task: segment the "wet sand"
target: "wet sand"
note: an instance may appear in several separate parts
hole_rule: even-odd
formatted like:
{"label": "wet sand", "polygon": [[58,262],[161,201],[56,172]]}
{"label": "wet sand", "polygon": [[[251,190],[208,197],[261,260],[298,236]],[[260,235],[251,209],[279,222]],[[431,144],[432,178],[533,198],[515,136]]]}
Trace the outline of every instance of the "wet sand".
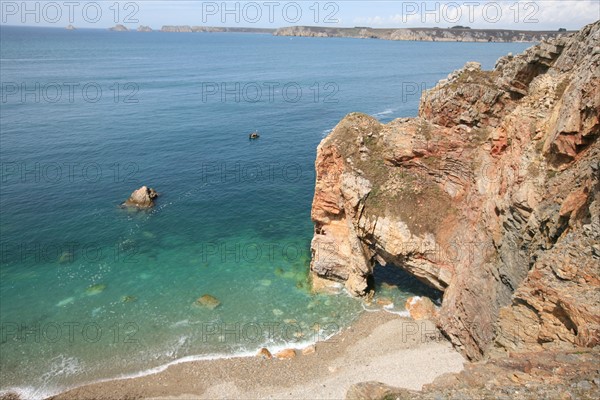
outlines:
{"label": "wet sand", "polygon": [[246,399],[343,399],[348,388],[354,383],[373,380],[395,386],[418,390],[441,374],[461,371],[465,361],[440,334],[431,322],[413,320],[386,312],[364,312],[353,325],[328,340],[316,344],[316,353],[303,355],[299,348],[295,358],[289,360],[267,359],[249,357],[190,362],[173,365],[159,373],[131,379],[114,380],[83,386],[58,395],[54,399],[205,399],[237,398]]}

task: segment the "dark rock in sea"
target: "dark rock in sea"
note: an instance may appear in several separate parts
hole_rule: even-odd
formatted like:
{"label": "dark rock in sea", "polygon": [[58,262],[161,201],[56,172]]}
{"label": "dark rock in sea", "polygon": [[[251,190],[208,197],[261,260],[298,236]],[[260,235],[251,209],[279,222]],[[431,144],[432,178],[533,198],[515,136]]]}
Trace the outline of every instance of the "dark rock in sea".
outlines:
{"label": "dark rock in sea", "polygon": [[76,30],[76,28],[72,25],[68,25],[66,28],[66,30]]}
{"label": "dark rock in sea", "polygon": [[128,200],[123,203],[123,206],[143,208],[150,208],[154,206],[154,201],[159,195],[153,188],[149,188],[145,186],[141,187],[132,193]]}

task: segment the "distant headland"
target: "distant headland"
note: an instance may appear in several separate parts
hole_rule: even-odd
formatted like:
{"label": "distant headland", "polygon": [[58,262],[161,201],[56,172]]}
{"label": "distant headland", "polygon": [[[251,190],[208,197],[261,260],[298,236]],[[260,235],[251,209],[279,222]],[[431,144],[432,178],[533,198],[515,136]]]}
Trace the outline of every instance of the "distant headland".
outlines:
{"label": "distant headland", "polygon": [[[211,33],[218,32],[270,34],[278,36],[319,37],[323,38],[338,37],[406,41],[470,42],[539,42],[559,37],[574,32],[561,29],[554,31],[534,31],[499,29],[474,29],[464,26],[457,26],[450,28],[380,28],[361,27],[347,28],[303,26],[284,27],[276,29],[266,28],[221,27],[180,25],[164,25],[158,32],[193,33]],[[108,30],[122,32],[131,31],[122,25],[118,25]],[[152,28],[142,25],[136,30],[140,32],[153,32]]]}

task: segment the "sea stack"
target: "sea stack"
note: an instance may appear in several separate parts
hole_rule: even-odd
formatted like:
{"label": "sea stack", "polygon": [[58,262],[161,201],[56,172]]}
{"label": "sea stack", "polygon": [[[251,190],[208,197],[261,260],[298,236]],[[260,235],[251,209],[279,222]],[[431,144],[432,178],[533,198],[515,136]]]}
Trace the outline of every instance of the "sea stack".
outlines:
{"label": "sea stack", "polygon": [[121,24],[118,24],[113,27],[109,28],[110,31],[121,32],[128,32],[129,30],[128,28]]}
{"label": "sea stack", "polygon": [[134,191],[130,196],[123,204],[123,206],[131,207],[144,208],[144,209],[153,207],[155,199],[158,197],[158,193],[152,188],[148,188],[147,186],[142,186],[142,187]]}

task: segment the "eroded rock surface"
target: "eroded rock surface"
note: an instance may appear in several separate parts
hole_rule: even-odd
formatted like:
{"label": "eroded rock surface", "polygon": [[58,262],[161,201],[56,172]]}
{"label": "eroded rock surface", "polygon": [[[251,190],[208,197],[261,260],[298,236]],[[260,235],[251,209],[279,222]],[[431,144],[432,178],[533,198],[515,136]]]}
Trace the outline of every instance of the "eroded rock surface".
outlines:
{"label": "eroded rock surface", "polygon": [[131,207],[146,208],[150,208],[154,206],[154,200],[158,197],[158,193],[154,189],[143,186],[142,187],[134,191],[130,196],[123,204],[125,206]]}
{"label": "eroded rock surface", "polygon": [[366,115],[355,113],[346,116],[319,145],[315,167],[317,176],[312,216],[315,226],[311,271],[317,288],[330,281],[344,284],[350,293],[360,296],[368,293],[368,280],[375,262],[399,266],[427,284],[444,292],[438,324],[458,349],[470,359],[479,359],[490,353],[569,348],[575,346],[592,347],[600,343],[600,197],[599,193],[600,125],[600,20],[573,35],[537,45],[520,55],[501,58],[493,71],[482,71],[478,63],[469,63],[423,95],[418,118],[398,119],[385,125]]}

